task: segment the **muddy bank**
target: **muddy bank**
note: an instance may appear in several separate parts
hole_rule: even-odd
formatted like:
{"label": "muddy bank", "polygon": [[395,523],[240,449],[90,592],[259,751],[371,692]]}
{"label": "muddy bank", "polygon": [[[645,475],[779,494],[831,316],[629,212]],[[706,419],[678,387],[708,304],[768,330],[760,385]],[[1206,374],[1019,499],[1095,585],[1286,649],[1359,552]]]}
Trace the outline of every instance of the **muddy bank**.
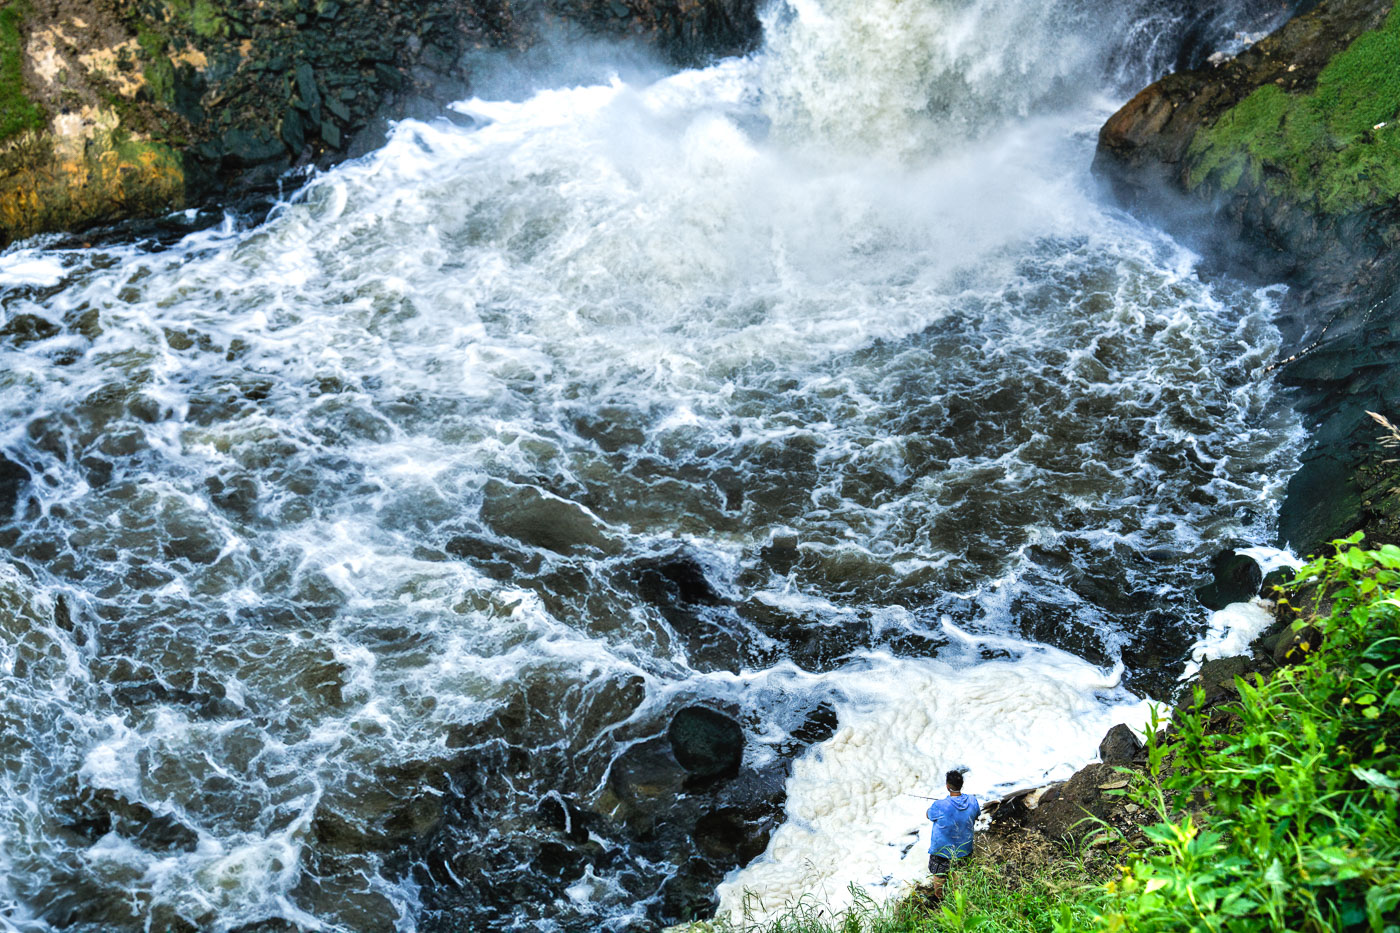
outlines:
{"label": "muddy bank", "polygon": [[755,0],[473,0],[439,0],[410,4],[368,0],[31,0],[0,3],[0,243],[46,231],[73,229],[273,191],[280,175],[297,166],[327,165],[376,147],[392,118],[440,115],[442,104],[468,94],[482,54],[529,50],[549,41],[565,47],[587,41],[625,41],[666,63],[687,64],[751,49],[760,38]]}
{"label": "muddy bank", "polygon": [[1330,539],[1363,529],[1372,543],[1396,540],[1400,513],[1400,475],[1382,457],[1367,410],[1393,413],[1400,405],[1400,379],[1391,363],[1400,351],[1396,292],[1400,282],[1400,200],[1400,104],[1400,17],[1389,0],[1326,0],[1308,6],[1286,25],[1237,56],[1168,76],[1139,93],[1103,126],[1094,167],[1126,207],[1160,222],[1198,247],[1217,268],[1261,282],[1283,281],[1290,286],[1279,321],[1286,340],[1278,370],[1314,435],[1283,506],[1279,536],[1299,552],[1315,552]]}

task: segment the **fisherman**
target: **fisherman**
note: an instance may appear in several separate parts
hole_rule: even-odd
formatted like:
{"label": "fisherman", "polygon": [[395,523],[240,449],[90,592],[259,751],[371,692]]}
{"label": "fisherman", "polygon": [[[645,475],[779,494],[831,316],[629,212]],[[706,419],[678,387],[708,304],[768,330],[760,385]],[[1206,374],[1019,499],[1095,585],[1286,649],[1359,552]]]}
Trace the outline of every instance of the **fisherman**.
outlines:
{"label": "fisherman", "polygon": [[974,796],[962,793],[963,775],[959,770],[949,770],[945,777],[949,797],[936,801],[929,806],[926,815],[933,823],[929,852],[929,871],[933,875],[934,899],[941,900],[945,880],[953,861],[971,855],[973,840],[973,825],[980,812],[980,805]]}

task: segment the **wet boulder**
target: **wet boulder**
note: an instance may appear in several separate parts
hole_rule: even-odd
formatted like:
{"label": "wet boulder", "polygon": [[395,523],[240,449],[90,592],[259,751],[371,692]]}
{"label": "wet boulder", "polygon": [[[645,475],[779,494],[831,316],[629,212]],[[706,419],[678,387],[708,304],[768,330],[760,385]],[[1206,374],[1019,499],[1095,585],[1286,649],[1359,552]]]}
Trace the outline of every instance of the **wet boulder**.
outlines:
{"label": "wet boulder", "polygon": [[731,777],[738,773],[743,754],[744,738],[740,725],[727,715],[703,706],[689,706],[678,711],[672,719],[666,735],[676,760],[690,776],[703,780]]}
{"label": "wet boulder", "polygon": [[1249,601],[1258,594],[1263,584],[1263,574],[1257,562],[1232,550],[1225,550],[1216,555],[1211,562],[1212,579],[1210,583],[1197,589],[1195,593],[1202,604],[1213,611],[1219,611],[1232,603]]}
{"label": "wet boulder", "polygon": [[[1236,656],[1226,658],[1212,659],[1203,663],[1195,679],[1203,690],[1205,704],[1211,704],[1221,699],[1237,695],[1235,678],[1246,676],[1253,667],[1251,659],[1244,656]],[[1192,693],[1182,702],[1188,706],[1194,701]]]}
{"label": "wet boulder", "polygon": [[682,794],[688,774],[676,759],[665,737],[657,737],[629,746],[612,762],[607,785],[611,798],[605,805],[611,817],[621,821],[635,832],[648,833],[654,828],[657,817],[667,810]]}
{"label": "wet boulder", "polygon": [[637,561],[635,570],[640,590],[649,601],[664,606],[718,606],[727,601],[709,580],[700,561],[693,555],[682,550],[669,554]]}
{"label": "wet boulder", "polygon": [[608,533],[605,524],[585,508],[571,501],[533,486],[515,485],[491,479],[484,487],[480,519],[499,534],[532,546],[564,554],[593,550],[605,553],[614,553],[619,545]]}
{"label": "wet boulder", "polygon": [[1089,764],[1062,784],[1053,786],[1041,794],[1035,808],[1024,810],[1024,823],[1052,838],[1077,841],[1086,838],[1100,826],[1099,821],[1107,821],[1118,802],[1118,797],[1109,795],[1109,791],[1119,790],[1127,786],[1127,779],[1110,763]]}
{"label": "wet boulder", "polygon": [[24,466],[0,454],[0,522],[5,522],[11,518],[18,503],[22,489],[31,481],[31,474]]}
{"label": "wet boulder", "polygon": [[1295,577],[1295,571],[1287,567],[1281,567],[1271,571],[1263,577],[1259,595],[1263,598],[1272,600],[1278,598],[1281,593],[1277,592]]}
{"label": "wet boulder", "polygon": [[1131,728],[1121,722],[1108,731],[1098,748],[1099,757],[1104,765],[1125,766],[1131,765],[1144,746],[1142,742]]}

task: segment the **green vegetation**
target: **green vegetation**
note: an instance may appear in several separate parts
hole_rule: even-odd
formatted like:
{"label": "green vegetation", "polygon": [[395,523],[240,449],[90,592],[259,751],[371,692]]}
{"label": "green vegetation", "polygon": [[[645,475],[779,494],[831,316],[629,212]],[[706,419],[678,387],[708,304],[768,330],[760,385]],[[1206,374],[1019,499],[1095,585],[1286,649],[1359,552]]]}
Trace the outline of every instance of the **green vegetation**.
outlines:
{"label": "green vegetation", "polygon": [[1188,154],[1192,162],[1189,183],[1193,189],[1209,181],[1228,191],[1247,178],[1253,184],[1263,183],[1271,192],[1304,200],[1329,213],[1341,213],[1396,197],[1400,192],[1400,24],[1400,10],[1395,9],[1381,28],[1362,35],[1322,70],[1312,91],[1292,94],[1275,85],[1262,86],[1220,118],[1214,125],[1198,134]]}
{"label": "green vegetation", "polygon": [[[1400,933],[1400,826],[1397,822],[1400,773],[1400,547],[1361,550],[1359,534],[1337,544],[1337,556],[1309,563],[1295,579],[1293,599],[1309,599],[1321,645],[1308,643],[1305,662],[1249,684],[1237,679],[1239,728],[1216,735],[1207,730],[1208,715],[1198,709],[1178,718],[1176,735],[1166,744],[1153,743],[1148,780],[1139,793],[1163,813],[1182,814],[1150,829],[1154,845],[1125,868],[1103,901],[1103,930],[1319,931],[1348,930]],[[1171,774],[1163,778],[1162,761],[1172,758]]]}
{"label": "green vegetation", "polygon": [[1150,739],[1147,773],[1134,773],[1128,795],[1157,814],[1161,822],[1146,828],[1146,848],[1126,854],[1111,881],[1087,877],[1083,863],[1069,857],[1032,880],[1013,883],[987,862],[975,862],[950,876],[948,897],[938,907],[925,907],[917,896],[883,909],[865,901],[835,920],[813,905],[802,905],[759,928],[766,933],[931,933],[935,931],[1057,931],[1242,933],[1246,931],[1357,931],[1400,933],[1400,668],[1400,549],[1392,545],[1365,551],[1359,534],[1336,544],[1336,554],[1303,567],[1287,594],[1312,622],[1301,663],[1250,683],[1238,678],[1239,701],[1223,709],[1205,710],[1199,690],[1191,707],[1176,716],[1170,736]]}
{"label": "green vegetation", "polygon": [[24,11],[24,4],[16,2],[0,2],[0,140],[8,139],[26,130],[44,126],[44,113],[25,95],[22,74],[23,40],[19,27]]}
{"label": "green vegetation", "polygon": [[195,34],[205,38],[213,38],[226,34],[226,18],[220,13],[217,4],[208,0],[167,0],[167,4],[175,16],[184,21]]}

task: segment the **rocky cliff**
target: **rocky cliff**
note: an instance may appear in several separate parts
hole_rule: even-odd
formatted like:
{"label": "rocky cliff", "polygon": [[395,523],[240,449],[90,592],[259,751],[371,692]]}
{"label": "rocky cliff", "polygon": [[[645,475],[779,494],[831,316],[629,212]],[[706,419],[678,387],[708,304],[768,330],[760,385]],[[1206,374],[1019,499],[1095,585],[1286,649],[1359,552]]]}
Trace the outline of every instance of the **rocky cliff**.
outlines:
{"label": "rocky cliff", "polygon": [[1301,468],[1290,484],[1279,531],[1286,542],[1305,552],[1360,528],[1375,542],[1397,540],[1400,523],[1400,474],[1383,460],[1367,410],[1394,412],[1400,408],[1400,376],[1392,362],[1400,357],[1400,254],[1394,249],[1400,238],[1400,17],[1391,0],[1325,0],[1308,6],[1285,26],[1238,56],[1166,77],[1137,95],[1102,128],[1095,168],[1126,205],[1166,224],[1232,273],[1290,284],[1280,320],[1286,343],[1280,370],[1313,434]]}
{"label": "rocky cliff", "polygon": [[329,163],[374,146],[392,118],[438,112],[441,104],[469,93],[474,57],[484,50],[525,50],[549,34],[568,42],[584,37],[627,38],[676,63],[747,50],[757,42],[760,30],[753,0],[426,0],[412,4],[386,0],[0,0],[0,243],[42,232],[144,216],[271,187],[289,167]]}

